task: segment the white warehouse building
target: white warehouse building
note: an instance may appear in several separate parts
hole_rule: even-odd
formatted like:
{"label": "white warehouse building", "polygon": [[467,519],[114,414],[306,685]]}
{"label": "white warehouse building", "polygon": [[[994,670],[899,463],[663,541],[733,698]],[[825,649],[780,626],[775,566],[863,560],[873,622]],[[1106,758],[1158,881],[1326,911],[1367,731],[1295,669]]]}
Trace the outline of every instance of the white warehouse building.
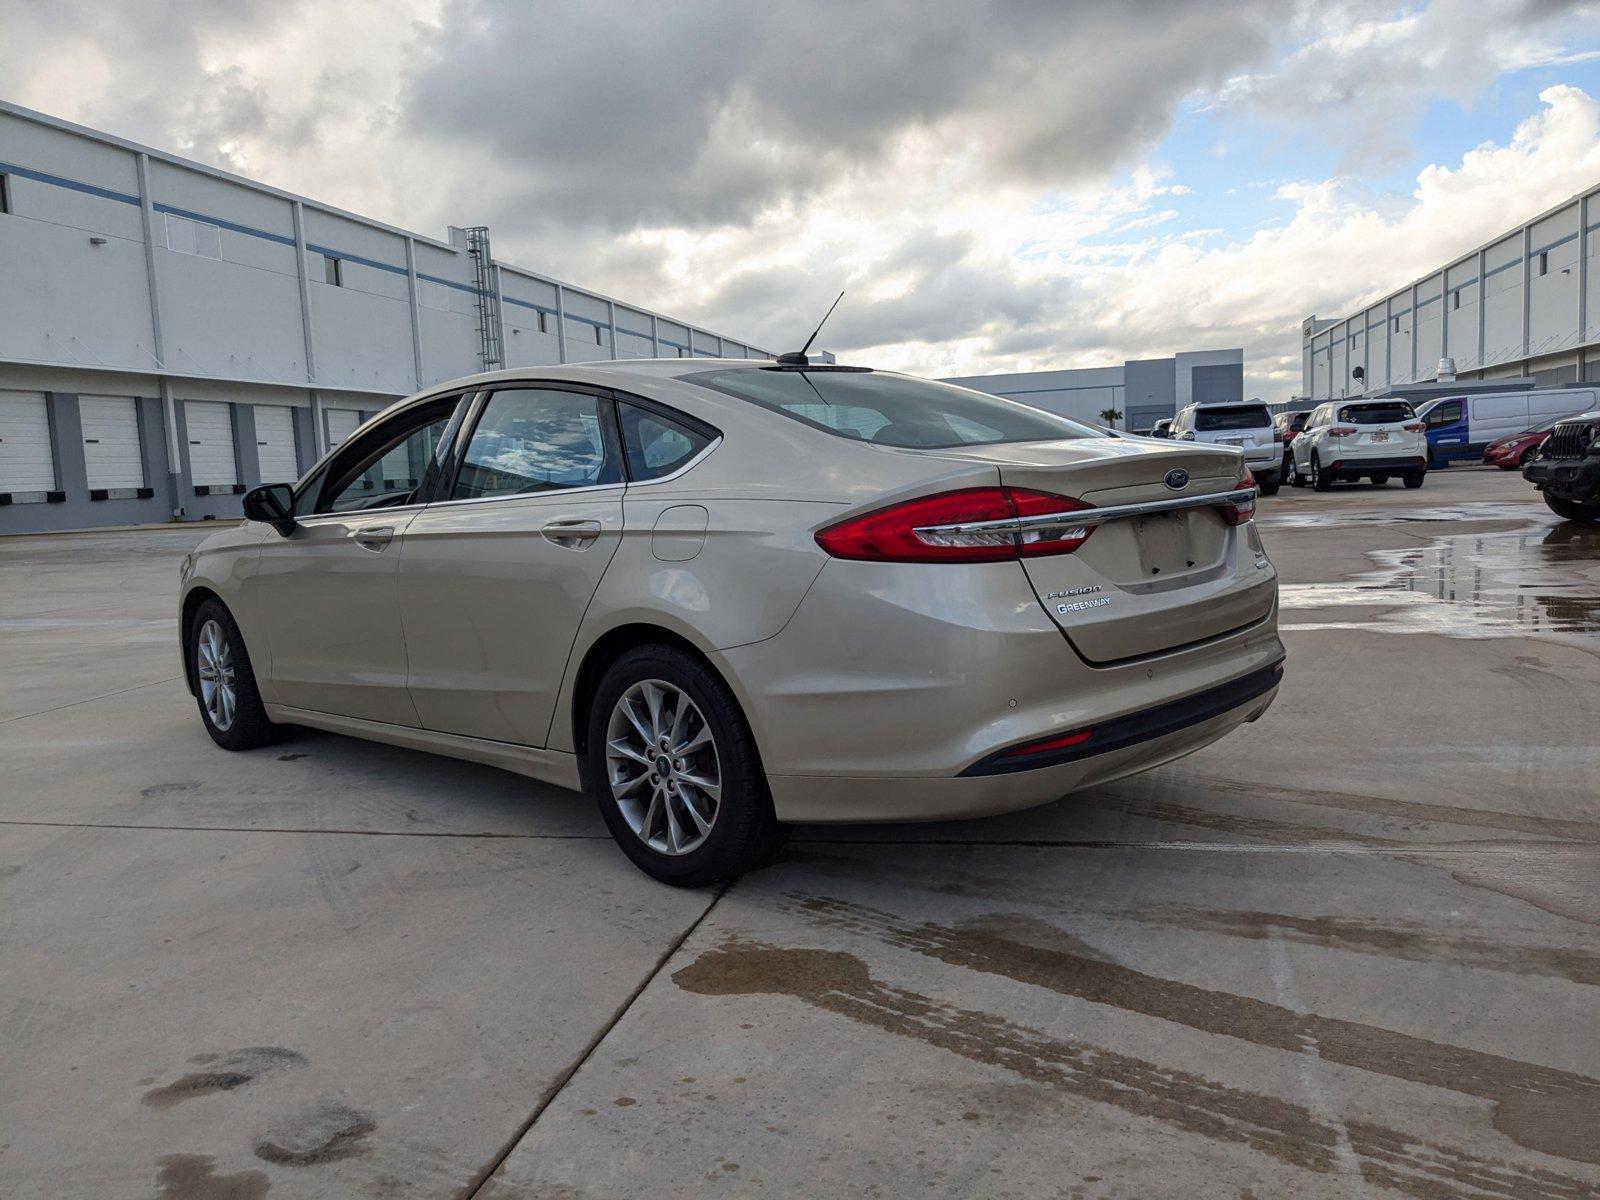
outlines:
{"label": "white warehouse building", "polygon": [[487,229],[450,229],[446,242],[429,238],[0,101],[0,534],[240,515],[239,495],[255,484],[293,479],[367,417],[418,388],[485,369],[625,357],[767,358],[770,352],[642,307],[492,259]]}
{"label": "white warehouse building", "polygon": [[1127,431],[1146,432],[1157,420],[1174,416],[1177,410],[1197,401],[1238,401],[1243,399],[1243,350],[1235,348],[1182,352],[1168,358],[1125,361],[1121,366],[1043,371],[1002,373],[950,378],[944,381],[1009,398],[1086,423],[1106,425],[1102,413],[1111,409],[1123,414],[1120,420],[1108,423]]}
{"label": "white warehouse building", "polygon": [[1311,403],[1437,379],[1442,359],[1458,381],[1527,378],[1540,387],[1600,380],[1600,275],[1595,262],[1600,243],[1600,190],[1599,186],[1541,214],[1358,312],[1334,321],[1311,316],[1303,322],[1302,391]]}

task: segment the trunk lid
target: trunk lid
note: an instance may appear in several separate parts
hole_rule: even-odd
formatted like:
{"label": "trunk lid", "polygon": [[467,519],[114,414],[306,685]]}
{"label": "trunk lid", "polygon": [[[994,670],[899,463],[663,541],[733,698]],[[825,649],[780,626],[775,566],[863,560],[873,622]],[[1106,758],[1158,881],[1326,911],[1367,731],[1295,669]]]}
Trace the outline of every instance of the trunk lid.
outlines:
{"label": "trunk lid", "polygon": [[[1022,559],[1023,566],[1040,603],[1085,659],[1100,664],[1165,651],[1226,633],[1259,620],[1271,611],[1275,594],[1274,573],[1257,565],[1259,543],[1244,536],[1244,529],[1228,526],[1214,507],[1198,507],[1172,512],[1122,518],[1100,525],[1074,553]],[[1239,452],[1200,443],[1106,438],[1044,443],[999,444],[940,454],[994,464],[1004,485],[1058,494],[1098,507],[1167,500],[1232,491],[1244,470]]]}

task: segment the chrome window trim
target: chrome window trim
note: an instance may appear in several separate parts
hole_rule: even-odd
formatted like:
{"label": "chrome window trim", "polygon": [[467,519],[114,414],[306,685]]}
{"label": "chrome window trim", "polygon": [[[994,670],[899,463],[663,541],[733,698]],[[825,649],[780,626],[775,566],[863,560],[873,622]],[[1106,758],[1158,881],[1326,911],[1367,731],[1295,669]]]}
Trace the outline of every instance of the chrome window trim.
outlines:
{"label": "chrome window trim", "polygon": [[699,452],[669,474],[645,480],[629,481],[626,486],[630,488],[648,487],[672,481],[682,476],[702,461],[721,445],[724,439],[720,433]]}
{"label": "chrome window trim", "polygon": [[1255,488],[1242,488],[1231,491],[1130,504],[1098,507],[1020,518],[1011,518],[969,523],[916,527],[913,532],[949,535],[995,532],[1019,534],[1037,530],[1068,529],[1097,525],[1124,518],[1195,508],[1247,503],[1255,497]]}

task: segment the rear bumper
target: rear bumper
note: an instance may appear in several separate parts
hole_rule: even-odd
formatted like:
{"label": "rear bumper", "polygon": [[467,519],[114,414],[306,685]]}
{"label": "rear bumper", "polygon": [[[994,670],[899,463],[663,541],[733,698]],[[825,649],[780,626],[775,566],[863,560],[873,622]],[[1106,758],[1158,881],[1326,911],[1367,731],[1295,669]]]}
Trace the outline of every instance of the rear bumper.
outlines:
{"label": "rear bumper", "polygon": [[1072,792],[1152,769],[1199,750],[1263,714],[1277,696],[1276,676],[1267,690],[1194,722],[1071,761],[999,774],[970,774],[932,779],[915,777],[768,776],[776,813],[781,820],[797,823],[923,822],[992,816],[1047,804]]}
{"label": "rear bumper", "polygon": [[1523,478],[1532,483],[1541,491],[1563,498],[1587,503],[1600,495],[1600,457],[1590,456],[1581,459],[1534,459],[1522,472]]}
{"label": "rear bumper", "polygon": [[1331,472],[1344,473],[1401,472],[1415,470],[1426,470],[1427,458],[1423,455],[1391,456],[1367,456],[1342,454],[1340,458],[1329,463],[1325,469]]}

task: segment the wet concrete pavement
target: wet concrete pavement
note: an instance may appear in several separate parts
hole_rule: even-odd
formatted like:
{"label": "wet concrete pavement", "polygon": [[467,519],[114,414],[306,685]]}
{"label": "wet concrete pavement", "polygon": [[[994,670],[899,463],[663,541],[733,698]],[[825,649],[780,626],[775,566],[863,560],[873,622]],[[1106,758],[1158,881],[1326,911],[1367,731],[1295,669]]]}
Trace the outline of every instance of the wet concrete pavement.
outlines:
{"label": "wet concrete pavement", "polygon": [[0,541],[0,1138],[0,1195],[628,1197],[816,1195],[1574,1198],[1600,1194],[1600,535],[1559,526],[1515,475],[1459,469],[1432,475],[1421,492],[1353,487],[1262,500],[1262,537],[1283,574],[1289,669],[1280,699],[1262,721],[1179,763],[1039,809],[980,823],[802,830],[779,864],[714,894],[662,889],[627,866],[587,801],[488,769],[311,733],[257,754],[225,756],[205,739],[177,675],[170,607],[176,560],[199,535],[186,531]]}

